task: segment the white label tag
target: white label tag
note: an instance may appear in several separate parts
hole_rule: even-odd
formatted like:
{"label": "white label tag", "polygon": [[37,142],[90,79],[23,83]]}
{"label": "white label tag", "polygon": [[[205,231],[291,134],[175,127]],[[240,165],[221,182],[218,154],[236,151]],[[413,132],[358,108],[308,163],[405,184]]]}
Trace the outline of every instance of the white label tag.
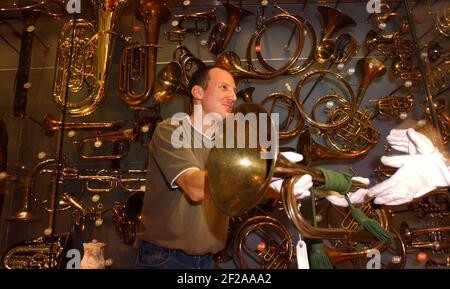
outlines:
{"label": "white label tag", "polygon": [[307,269],[311,268],[309,266],[308,256],[307,247],[306,243],[302,240],[300,235],[299,234],[300,238],[296,247],[296,251],[297,259],[298,269]]}

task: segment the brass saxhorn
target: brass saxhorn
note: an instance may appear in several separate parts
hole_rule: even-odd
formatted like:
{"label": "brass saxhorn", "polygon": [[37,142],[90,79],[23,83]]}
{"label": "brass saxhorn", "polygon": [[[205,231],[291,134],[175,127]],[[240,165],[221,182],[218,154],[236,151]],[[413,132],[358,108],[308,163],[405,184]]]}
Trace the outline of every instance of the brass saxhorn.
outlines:
{"label": "brass saxhorn", "polygon": [[[65,110],[70,116],[84,116],[89,114],[96,110],[100,104],[106,97],[108,85],[108,78],[114,44],[114,37],[118,11],[127,0],[91,0],[94,7],[96,18],[96,27],[97,33],[93,36],[89,38],[88,34],[93,34],[93,24],[81,19],[71,20],[64,25],[59,39],[52,97],[55,103],[60,110]],[[89,95],[79,102],[66,102],[66,93],[67,81],[69,81],[69,92],[77,93],[85,90]],[[72,32],[74,41],[73,54],[70,53],[72,48]],[[83,86],[85,83],[89,84],[87,88]]]}
{"label": "brass saxhorn", "polygon": [[407,249],[427,249],[435,251],[439,251],[449,249],[450,245],[448,233],[450,230],[450,226],[443,226],[428,228],[423,228],[421,229],[417,228],[411,229],[407,222],[402,222],[400,232],[402,239],[405,243]]}
{"label": "brass saxhorn", "polygon": [[[145,45],[133,45],[124,49],[121,53],[119,71],[119,92],[122,100],[129,106],[136,106],[148,100],[154,91],[154,86],[156,69],[157,53],[160,28],[162,24],[170,18],[170,11],[167,5],[155,0],[140,0],[135,12],[137,18],[145,24]],[[162,102],[168,100],[164,98],[158,98],[157,94],[153,96],[156,102]],[[135,89],[142,87],[139,91]],[[142,86],[138,85],[142,83]]]}
{"label": "brass saxhorn", "polygon": [[235,6],[226,2],[222,2],[226,9],[227,13],[227,25],[223,22],[217,23],[213,28],[210,34],[209,38],[207,42],[207,46],[209,50],[212,54],[217,55],[224,51],[231,39],[234,32],[237,28],[239,26],[239,22],[245,17],[254,14],[249,11]]}
{"label": "brass saxhorn", "polygon": [[[64,122],[64,130],[75,130],[79,129],[86,130],[102,130],[111,129],[115,130],[120,128],[123,122],[123,121],[118,120],[116,121],[92,122]],[[52,115],[48,114],[44,116],[42,124],[44,131],[47,136],[52,136],[57,131],[62,130],[62,122],[57,120],[52,116]]]}
{"label": "brass saxhorn", "polygon": [[289,231],[277,220],[268,216],[256,216],[247,220],[241,224],[234,237],[233,248],[233,259],[238,268],[243,269],[286,269],[290,266],[294,253],[295,247]]}
{"label": "brass saxhorn", "polygon": [[336,56],[336,43],[331,38],[332,34],[341,29],[348,26],[356,26],[356,22],[352,18],[341,11],[335,8],[330,7],[326,6],[318,6],[318,10],[322,16],[324,24],[323,23],[321,40],[315,51],[314,55],[314,59],[319,63],[324,63],[335,58]]}
{"label": "brass saxhorn", "polygon": [[216,10],[215,8],[209,11],[192,13],[182,14],[174,14],[171,25],[179,30],[183,30],[187,33],[193,33],[198,34],[209,31],[212,21],[216,21]]}
{"label": "brass saxhorn", "polygon": [[64,233],[48,237],[39,237],[35,239],[16,243],[6,250],[2,258],[2,269],[62,269],[63,261],[66,256],[66,251],[72,246],[70,233]]}
{"label": "brass saxhorn", "polygon": [[[315,185],[324,184],[324,176],[318,169],[298,164],[294,164],[278,153],[278,146],[276,142],[270,144],[270,148],[261,148],[262,142],[256,144],[251,140],[260,139],[267,136],[263,136],[257,131],[266,132],[270,135],[270,139],[277,138],[271,123],[254,123],[250,121],[249,126],[242,126],[241,120],[238,116],[235,120],[233,113],[226,118],[221,132],[216,133],[216,139],[222,148],[214,147],[210,152],[206,166],[210,194],[217,207],[224,213],[230,216],[240,215],[254,207],[263,197],[268,187],[272,177],[288,178],[299,175],[310,174]],[[258,115],[255,117],[268,116],[267,111],[261,105],[254,103],[245,103],[236,108],[235,113],[242,113],[249,116]],[[234,171],[241,178],[229,183],[229,171]],[[352,188],[367,186],[358,182],[352,181]],[[232,131],[226,129],[233,125],[239,129]]]}

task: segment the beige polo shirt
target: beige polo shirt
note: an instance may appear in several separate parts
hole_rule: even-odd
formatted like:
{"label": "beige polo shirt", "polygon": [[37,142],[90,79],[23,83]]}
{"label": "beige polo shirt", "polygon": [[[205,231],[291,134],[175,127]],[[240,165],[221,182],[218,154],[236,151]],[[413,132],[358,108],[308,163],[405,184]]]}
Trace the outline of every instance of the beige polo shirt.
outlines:
{"label": "beige polo shirt", "polygon": [[[201,255],[217,252],[225,247],[229,217],[221,213],[210,197],[200,202],[192,202],[187,195],[178,188],[175,181],[186,170],[204,169],[210,149],[204,148],[174,148],[172,136],[175,132],[179,136],[181,131],[185,136],[190,136],[191,146],[196,142],[203,141],[210,144],[214,141],[192,126],[187,115],[182,124],[171,124],[171,119],[167,119],[158,124],[149,146],[149,159],[146,188],[142,216],[143,231],[138,236],[145,241],[167,248],[183,250],[188,255]],[[175,139],[183,139],[179,137]]]}

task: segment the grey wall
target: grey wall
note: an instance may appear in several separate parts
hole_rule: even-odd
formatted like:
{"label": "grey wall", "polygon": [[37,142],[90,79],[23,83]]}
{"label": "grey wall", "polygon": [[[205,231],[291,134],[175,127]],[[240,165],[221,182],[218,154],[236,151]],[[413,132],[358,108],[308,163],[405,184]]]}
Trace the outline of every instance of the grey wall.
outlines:
{"label": "grey wall", "polygon": [[[24,177],[39,160],[37,154],[44,151],[48,157],[57,155],[57,134],[52,137],[45,136],[42,130],[32,119],[40,121],[47,112],[58,118],[60,113],[51,98],[58,38],[62,25],[69,17],[59,20],[52,20],[46,17],[40,17],[36,25],[36,33],[49,48],[45,49],[35,38],[33,45],[30,76],[31,87],[28,92],[27,113],[30,118],[16,119],[12,113],[14,84],[19,55],[1,41],[0,80],[0,90],[3,95],[0,102],[0,112],[7,127],[9,136],[8,155],[8,172],[17,176],[18,182],[4,184],[5,203],[2,214],[0,248],[1,253],[11,244],[40,236],[47,225],[48,215],[33,203],[33,211],[42,218],[39,222],[22,224],[5,222],[5,218],[17,210],[20,206]],[[380,140],[367,155],[355,160],[324,161],[320,165],[351,173],[350,167],[360,176],[369,177],[374,182],[372,171],[380,157],[384,154],[385,137],[393,127],[408,127],[423,117],[424,111],[422,103],[425,99],[422,82],[416,81],[411,88],[401,88],[396,95],[414,94],[416,105],[406,121],[374,119],[374,124],[380,132]],[[118,91],[119,57],[122,49],[128,45],[121,39],[116,39],[112,64],[110,71],[108,96],[97,111],[81,119],[68,117],[66,121],[79,121],[124,120],[124,128],[132,127],[134,114],[120,99]],[[111,213],[107,213],[103,226],[96,228],[92,222],[88,222],[83,233],[74,234],[74,248],[82,249],[82,242],[89,242],[94,238],[108,244],[104,256],[114,258],[113,268],[127,268],[133,266],[137,245],[128,246],[120,243],[115,234]],[[346,3],[339,4],[339,9],[352,17],[357,23],[356,27],[342,29],[338,33],[351,33],[361,46],[357,55],[339,71],[351,84],[355,92],[359,84],[357,74],[348,75],[347,71],[354,66],[366,53],[363,43],[367,31],[373,28],[371,21],[367,21],[368,14],[363,3]],[[291,51],[287,54],[282,48],[289,37],[291,27],[280,25],[270,29],[263,38],[264,57],[274,66],[281,67],[294,49],[296,41],[292,43]],[[281,77],[271,80],[239,80],[238,89],[255,86],[254,100],[259,102],[269,93],[284,91],[286,81],[294,89],[304,72],[298,75]],[[132,36],[134,41],[144,41],[144,25],[133,16],[134,1],[130,1],[123,10],[117,24],[117,35]],[[390,61],[386,61],[387,73],[371,83],[361,108],[366,107],[368,98],[381,98],[403,83],[390,72]],[[247,44],[251,34],[255,31],[255,16],[249,16],[242,21],[242,30],[234,35],[227,49],[237,52],[244,62]],[[110,166],[110,161],[89,161],[80,159],[71,138],[64,135],[62,151],[72,165],[82,168],[105,168]],[[128,155],[119,162],[122,169],[145,169],[147,161],[147,151],[138,143],[131,143]],[[161,27],[159,45],[157,71],[172,60],[172,54],[177,44],[167,40],[164,32],[171,30],[170,20]],[[183,43],[197,56],[209,64],[214,62],[214,57],[200,42],[208,38],[209,32],[198,35],[189,34]],[[428,13],[425,4],[420,4],[413,12],[418,20],[415,27],[419,36],[431,26],[435,16]],[[188,108],[188,101],[184,96],[178,95],[161,107],[163,119]],[[309,3],[305,11],[301,13],[315,28],[316,37],[319,38],[322,20],[316,9],[317,3]],[[79,183],[68,183],[66,189],[86,205],[93,205],[90,193],[82,191]],[[102,195],[101,201],[106,209],[114,202],[126,200],[128,194],[119,190]],[[56,214],[56,232],[70,231],[70,210]],[[209,10],[213,7],[209,4],[190,8],[170,7],[172,15],[176,14]],[[20,48],[20,41],[6,26],[0,26],[0,34],[6,38],[16,47]],[[48,184],[43,181],[37,184],[36,188],[43,199],[48,192]],[[283,8],[293,13],[299,13],[303,5],[297,4],[284,4]],[[311,49],[311,41],[308,36],[301,56],[304,61]],[[217,5],[217,21],[226,21],[225,8]],[[316,97],[330,90],[327,84],[320,83],[316,91]],[[279,12],[269,5],[264,15],[267,19]],[[438,33],[433,30],[421,40],[424,45]],[[297,138],[282,142],[283,146],[296,147]],[[87,7],[87,1],[83,1],[83,17],[91,17]],[[21,21],[9,21],[19,32],[22,28]],[[247,9],[256,13],[258,5],[243,5]],[[437,10],[445,5],[445,1],[440,1],[431,8]],[[424,223],[410,215],[411,225]],[[75,139],[87,136],[90,132],[77,132]],[[315,64],[306,71],[328,66]],[[448,39],[440,38],[441,43],[448,46]],[[132,26],[140,26],[140,31],[133,31]],[[293,232],[293,227],[284,220]],[[403,7],[398,10],[404,15]],[[410,264],[419,267],[424,264]],[[448,98],[448,93],[440,97]]]}

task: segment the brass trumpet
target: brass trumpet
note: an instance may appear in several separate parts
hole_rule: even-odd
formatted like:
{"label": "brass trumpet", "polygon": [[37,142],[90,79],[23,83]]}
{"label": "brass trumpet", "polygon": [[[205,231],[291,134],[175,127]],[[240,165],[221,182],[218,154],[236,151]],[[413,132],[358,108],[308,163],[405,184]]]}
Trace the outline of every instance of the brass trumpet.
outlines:
{"label": "brass trumpet", "polygon": [[[119,92],[122,100],[129,106],[136,106],[148,100],[153,93],[155,88],[154,86],[156,69],[157,53],[160,28],[162,24],[170,18],[170,11],[167,6],[159,1],[151,0],[140,0],[135,13],[137,18],[145,24],[145,35],[146,45],[133,45],[124,49],[121,53],[119,71]],[[161,91],[155,91],[154,99],[158,102],[162,102],[168,99],[159,99],[157,93]],[[139,91],[136,90],[141,82],[143,82],[142,89]]]}
{"label": "brass trumpet", "polygon": [[209,31],[212,21],[216,22],[216,10],[215,8],[211,10],[204,12],[200,12],[184,14],[174,14],[172,22],[172,26],[177,28],[179,30],[183,30],[187,33],[194,33],[198,35],[203,32]]}
{"label": "brass trumpet", "polygon": [[402,238],[406,245],[407,249],[429,249],[435,251],[445,250],[450,248],[450,243],[448,240],[448,233],[450,230],[450,226],[446,226],[420,229],[418,228],[411,229],[407,222],[402,222],[400,231]]}
{"label": "brass trumpet", "polygon": [[254,14],[249,11],[235,6],[226,2],[222,2],[226,9],[227,13],[227,25],[223,22],[217,23],[213,28],[210,34],[207,44],[208,49],[212,54],[217,55],[224,51],[231,39],[234,32],[237,28],[239,26],[239,22],[245,17]]}
{"label": "brass trumpet", "polygon": [[[111,129],[115,130],[120,128],[123,122],[119,120],[117,121],[91,122],[64,122],[64,130],[75,130],[79,129],[86,130],[102,130]],[[43,117],[43,127],[44,131],[47,136],[52,136],[57,131],[62,130],[62,122],[57,120],[52,116],[52,115],[48,114]]]}
{"label": "brass trumpet", "polygon": [[383,116],[390,118],[402,118],[406,116],[406,114],[410,112],[413,107],[414,103],[414,98],[412,94],[405,96],[400,96],[390,95],[382,98],[374,99],[369,99],[369,102],[376,103],[377,109],[379,113]]}
{"label": "brass trumpet", "polygon": [[356,26],[356,22],[349,16],[345,14],[341,11],[337,9],[326,6],[320,6],[317,8],[322,17],[324,23],[322,29],[322,34],[321,39],[314,53],[314,59],[319,63],[324,63],[333,59],[336,57],[336,43],[330,39],[333,33],[345,27],[350,26]]}
{"label": "brass trumpet", "polygon": [[[97,33],[91,37],[87,36],[94,33],[92,24],[82,19],[71,20],[64,25],[59,39],[52,97],[55,103],[60,110],[65,109],[68,114],[72,116],[84,116],[89,114],[96,110],[101,103],[106,98],[108,83],[108,78],[114,44],[115,27],[117,20],[117,14],[121,7],[127,0],[91,0],[96,12],[96,25]],[[75,93],[82,91],[86,91],[90,94],[79,102],[65,102],[67,79],[69,79],[69,91]],[[74,45],[73,54],[70,54],[72,43],[72,37],[76,41]],[[88,89],[83,89],[84,83],[88,83]]]}
{"label": "brass trumpet", "polygon": [[240,269],[287,269],[291,263],[294,254],[294,244],[289,232],[280,222],[273,218],[268,216],[255,216],[245,221],[239,228],[234,236],[233,249],[233,257],[234,261]]}

